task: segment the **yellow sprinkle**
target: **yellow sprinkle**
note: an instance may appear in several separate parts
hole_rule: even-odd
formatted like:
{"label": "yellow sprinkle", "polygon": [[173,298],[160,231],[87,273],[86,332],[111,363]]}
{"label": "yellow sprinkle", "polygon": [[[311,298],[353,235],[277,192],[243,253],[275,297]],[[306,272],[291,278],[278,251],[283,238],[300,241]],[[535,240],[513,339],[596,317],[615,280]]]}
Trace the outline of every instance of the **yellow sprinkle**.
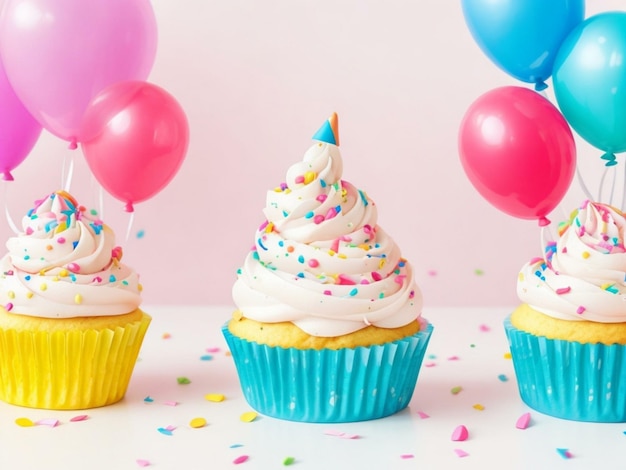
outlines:
{"label": "yellow sprinkle", "polygon": [[508,352],[504,354],[504,358],[507,359],[511,359],[512,357],[511,353],[509,352]]}
{"label": "yellow sprinkle", "polygon": [[42,283],[40,286],[40,290],[42,291],[46,291],[47,289],[47,285],[46,283]]}
{"label": "yellow sprinkle", "polygon": [[55,276],[51,279],[55,282],[57,282],[61,279],[57,276]]}
{"label": "yellow sprinkle", "polygon": [[582,252],[582,256],[585,260],[586,259],[590,257],[590,253],[586,251]]}
{"label": "yellow sprinkle", "polygon": [[340,254],[337,254],[338,258],[342,259],[346,259],[348,257],[344,254],[342,253],[338,253]]}
{"label": "yellow sprinkle", "polygon": [[244,422],[250,422],[254,421],[257,417],[258,415],[257,413],[253,411],[243,413],[240,417],[240,420]]}
{"label": "yellow sprinkle", "polygon": [[473,407],[475,409],[481,411],[485,409],[485,407],[483,405],[479,404],[474,404]]}
{"label": "yellow sprinkle", "polygon": [[77,294],[76,294],[74,298],[74,302],[77,304],[81,304],[83,300],[83,298],[81,294],[79,293]]}
{"label": "yellow sprinkle", "polygon": [[336,252],[332,250],[328,250],[328,254],[331,256],[333,256],[337,253]]}
{"label": "yellow sprinkle", "polygon": [[62,277],[66,277],[70,274],[69,273],[66,269],[62,269],[59,273],[59,276]]}
{"label": "yellow sprinkle", "polygon": [[525,278],[523,273],[521,271],[518,275],[518,281],[523,282]]}
{"label": "yellow sprinkle", "polygon": [[33,297],[34,293],[33,295],[33,292],[27,292],[26,296],[28,297],[26,298],[30,298],[29,299]]}
{"label": "yellow sprinkle", "polygon": [[379,269],[383,268],[386,262],[386,259],[384,258],[382,258],[379,263]]}
{"label": "yellow sprinkle", "polygon": [[207,422],[205,418],[200,417],[196,417],[191,420],[189,424],[192,428],[201,428],[205,426],[206,426]]}
{"label": "yellow sprinkle", "polygon": [[208,394],[204,396],[207,401],[216,402],[221,402],[225,400],[225,395],[221,394]]}
{"label": "yellow sprinkle", "polygon": [[8,291],[8,293],[7,294],[9,299],[13,299],[15,298],[15,294],[14,291]]}
{"label": "yellow sprinkle", "polygon": [[366,244],[362,244],[358,245],[359,248],[363,250],[368,251],[370,250],[370,246]]}
{"label": "yellow sprinkle", "polygon": [[316,176],[316,173],[312,171],[307,171],[304,175],[304,183],[305,185],[310,183],[315,180]]}
{"label": "yellow sprinkle", "polygon": [[143,291],[143,287],[142,284],[138,284],[138,286],[137,287],[139,292],[142,292]]}
{"label": "yellow sprinkle", "polygon": [[34,426],[34,422],[31,420],[27,418],[23,417],[15,419],[15,423],[19,426],[24,427],[29,427]]}
{"label": "yellow sprinkle", "polygon": [[282,188],[278,187],[276,187],[275,189],[274,187],[274,192],[280,193],[281,191],[282,193]]}
{"label": "yellow sprinkle", "polygon": [[274,226],[273,222],[269,222],[265,229],[265,233],[271,233],[273,231],[274,227]]}

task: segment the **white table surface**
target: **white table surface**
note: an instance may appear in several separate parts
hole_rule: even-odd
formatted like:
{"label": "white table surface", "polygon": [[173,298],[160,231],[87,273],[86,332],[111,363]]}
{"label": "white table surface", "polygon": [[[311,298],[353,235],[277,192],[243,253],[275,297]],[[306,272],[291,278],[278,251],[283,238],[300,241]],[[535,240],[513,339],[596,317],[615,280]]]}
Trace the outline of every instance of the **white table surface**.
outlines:
{"label": "white table surface", "polygon": [[[231,307],[144,307],[153,317],[126,396],[119,404],[85,411],[55,411],[30,409],[0,403],[0,469],[277,469],[281,468],[306,469],[545,469],[626,469],[626,424],[581,423],[552,418],[530,410],[519,399],[511,361],[504,356],[509,351],[501,322],[511,309],[505,308],[474,309],[430,308],[423,312],[435,328],[410,406],[395,416],[366,422],[330,425],[287,422],[259,415],[253,422],[242,422],[239,416],[251,410],[240,390],[233,362],[219,328],[230,317]],[[56,427],[45,423],[23,428],[15,423],[17,419],[58,420]],[[470,437],[461,443],[450,440],[458,425],[466,425]],[[531,411],[531,425],[523,431],[515,427],[518,417]],[[198,416],[206,419],[207,426],[193,429],[189,422]],[[224,394],[223,402],[207,401],[205,394]],[[336,431],[359,436],[350,440],[328,433]],[[557,449],[568,449],[572,458],[563,458]],[[169,436],[158,431],[169,426],[174,428]],[[249,458],[237,465],[233,461],[244,454]],[[283,465],[287,456],[295,458],[293,465]],[[69,421],[79,415],[88,415],[84,421]],[[179,384],[179,377],[189,378],[189,384]],[[457,395],[450,392],[457,385],[463,389]],[[457,448],[468,455],[459,458]]]}

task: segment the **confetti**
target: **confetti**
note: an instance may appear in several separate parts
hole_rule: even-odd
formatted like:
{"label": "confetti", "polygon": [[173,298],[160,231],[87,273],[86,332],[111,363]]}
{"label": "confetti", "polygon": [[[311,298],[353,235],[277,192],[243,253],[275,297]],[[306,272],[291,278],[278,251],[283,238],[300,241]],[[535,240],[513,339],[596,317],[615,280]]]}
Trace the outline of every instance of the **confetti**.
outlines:
{"label": "confetti", "polygon": [[508,377],[504,374],[500,374],[499,376],[498,374],[498,379],[502,382],[506,382],[508,381]]}
{"label": "confetti", "polygon": [[481,411],[485,409],[485,407],[481,404],[474,404],[473,407],[475,409]]}
{"label": "confetti", "polygon": [[190,384],[191,382],[191,380],[189,378],[185,377],[178,377],[177,379],[177,383],[183,385]]}
{"label": "confetti", "polygon": [[171,338],[171,334],[169,333],[163,333],[162,335],[162,339],[169,339]]}
{"label": "confetti", "polygon": [[506,352],[508,353],[505,353],[503,357],[505,358],[503,359],[511,359],[512,357],[511,353],[510,352]]}
{"label": "confetti", "polygon": [[162,427],[157,429],[158,432],[165,435],[172,436],[173,434],[172,430],[169,426],[165,428]]}
{"label": "confetti", "polygon": [[202,355],[200,358],[200,360],[205,361],[209,361],[213,359],[213,357],[214,356],[206,354],[208,355]]}
{"label": "confetti", "polygon": [[417,411],[418,416],[422,419],[428,419],[430,416],[424,412],[422,411]]}
{"label": "confetti", "polygon": [[475,269],[474,272],[475,275],[478,276],[482,276],[484,273],[485,272],[481,269]]}
{"label": "confetti", "polygon": [[482,332],[488,332],[490,331],[490,327],[484,324],[482,324],[479,326],[479,330]]}
{"label": "confetti", "polygon": [[144,459],[137,459],[136,462],[138,466],[143,467],[147,467],[151,465],[149,461]]}
{"label": "confetti", "polygon": [[162,404],[169,406],[177,406],[178,404],[178,402],[174,401],[166,401]]}
{"label": "confetti", "polygon": [[212,393],[211,394],[207,394],[204,398],[208,401],[215,402],[220,402],[224,401],[226,397],[222,394]]}
{"label": "confetti", "polygon": [[295,458],[290,456],[287,456],[283,461],[283,465],[286,466],[293,465],[291,464],[295,463]]}
{"label": "confetti", "polygon": [[455,429],[452,434],[451,439],[453,441],[464,441],[468,439],[469,435],[467,428],[463,425],[458,425]]}
{"label": "confetti", "polygon": [[240,464],[246,462],[249,458],[249,456],[247,455],[242,455],[233,460],[234,465],[235,464]]}
{"label": "confetti", "polygon": [[573,457],[573,456],[568,449],[564,448],[556,448],[557,451],[561,457],[565,459],[569,459]]}
{"label": "confetti", "polygon": [[458,356],[451,356],[447,358],[447,360],[452,361],[460,360]]}
{"label": "confetti", "polygon": [[207,422],[205,418],[199,417],[197,417],[192,419],[189,424],[193,428],[201,428],[207,425]]}
{"label": "confetti", "polygon": [[243,447],[243,445],[241,444],[233,444],[229,447],[232,448],[236,448]]}
{"label": "confetti", "polygon": [[152,397],[148,396],[146,396],[143,401],[146,403],[151,403],[155,400]]}
{"label": "confetti", "polygon": [[36,425],[46,425],[51,427],[55,427],[59,424],[59,420],[55,419],[42,419],[35,422]]}
{"label": "confetti", "polygon": [[139,239],[143,238],[145,235],[145,230],[142,229],[142,230],[137,231],[136,236]]}
{"label": "confetti", "polygon": [[463,450],[461,449],[454,449],[455,454],[456,452],[457,457],[461,458],[469,456],[469,454]]}
{"label": "confetti", "polygon": [[462,391],[462,387],[460,386],[454,386],[450,391],[453,395],[457,395],[458,394]]}
{"label": "confetti", "polygon": [[436,363],[432,362],[428,362],[423,364],[425,368],[426,367],[430,368],[431,367],[435,367],[436,365]]}
{"label": "confetti", "polygon": [[15,419],[15,423],[19,426],[24,427],[30,427],[35,425],[35,423],[29,419],[24,417],[23,417]]}
{"label": "confetti", "polygon": [[73,417],[68,421],[72,422],[77,422],[86,420],[89,418],[88,415],[78,415],[74,417]]}
{"label": "confetti", "polygon": [[355,439],[359,438],[359,436],[355,434],[348,434],[344,432],[336,430],[331,430],[324,431],[324,434],[341,438],[346,439]]}
{"label": "confetti", "polygon": [[414,454],[401,454],[400,457],[402,459],[413,459],[415,457]]}
{"label": "confetti", "polygon": [[220,351],[220,348],[218,347],[209,347],[211,348],[206,348],[206,352],[208,353],[212,353],[212,354],[216,353]]}
{"label": "confetti", "polygon": [[258,416],[258,413],[257,413],[253,411],[243,413],[240,417],[240,420],[244,422],[251,422],[255,420]]}
{"label": "confetti", "polygon": [[530,413],[524,413],[524,414],[520,416],[516,422],[516,428],[524,430],[525,429],[529,426],[530,421],[531,417]]}

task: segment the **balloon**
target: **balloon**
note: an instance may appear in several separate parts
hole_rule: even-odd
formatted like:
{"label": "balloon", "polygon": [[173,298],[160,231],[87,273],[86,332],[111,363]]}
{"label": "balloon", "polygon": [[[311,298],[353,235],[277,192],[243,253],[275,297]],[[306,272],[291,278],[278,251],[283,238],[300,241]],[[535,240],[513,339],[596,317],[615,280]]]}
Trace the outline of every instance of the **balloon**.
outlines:
{"label": "balloon", "polygon": [[146,79],[152,67],[156,52],[156,20],[149,0],[7,0],[0,18],[0,53],[12,86],[24,105],[43,127],[55,135],[71,142],[71,148],[74,148],[82,117],[89,102],[103,88],[118,81]]}
{"label": "balloon", "polygon": [[42,130],[41,126],[26,109],[15,93],[6,75],[3,65],[0,60],[0,172],[4,180],[14,180],[11,171],[25,159],[32,149],[40,136]]}
{"label": "balloon", "polygon": [[566,121],[555,106],[537,92],[522,87],[508,86],[494,89],[484,94],[472,103],[463,118],[459,133],[459,151],[463,167],[470,181],[482,196],[495,207],[508,214],[525,219],[538,219],[541,226],[549,223],[546,217],[560,202],[571,184],[575,171],[576,152],[574,138]]}
{"label": "balloon", "polygon": [[83,153],[92,172],[105,190],[118,199],[126,203],[126,211],[133,212],[133,204],[150,198],[166,186],[177,172],[185,156],[188,145],[189,131],[186,115],[177,101],[165,90],[150,83],[138,81],[126,81],[109,86],[99,93],[88,106],[81,128],[80,140]]}
{"label": "balloon", "polygon": [[537,90],[546,89],[545,80],[551,76],[555,58],[561,44],[569,32],[584,19],[585,0],[462,0],[462,7],[465,20],[474,39],[489,59],[508,74],[521,81],[535,84]]}
{"label": "balloon", "polygon": [[556,99],[561,111],[571,126],[581,137],[594,146],[606,152],[603,157],[609,166],[616,164],[614,153],[626,151],[626,12],[609,12],[590,17],[578,26],[566,39],[560,49],[555,62],[553,85]]}

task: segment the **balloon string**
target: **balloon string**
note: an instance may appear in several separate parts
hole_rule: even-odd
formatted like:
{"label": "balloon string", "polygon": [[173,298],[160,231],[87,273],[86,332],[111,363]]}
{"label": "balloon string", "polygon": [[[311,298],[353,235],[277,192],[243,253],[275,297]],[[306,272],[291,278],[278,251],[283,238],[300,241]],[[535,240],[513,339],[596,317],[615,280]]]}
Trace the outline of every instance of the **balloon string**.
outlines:
{"label": "balloon string", "polygon": [[613,205],[613,201],[615,193],[617,175],[615,174],[617,173],[614,167],[611,168],[613,168],[612,173],[612,181],[610,194],[609,201],[609,205]]}
{"label": "balloon string", "polygon": [[622,166],[624,166],[623,188],[622,189],[622,199],[620,208],[623,212],[625,210],[626,200],[626,163]]}
{"label": "balloon string", "polygon": [[7,192],[8,192],[8,188],[7,183],[4,183],[4,189],[3,194],[5,210],[5,214],[9,227],[13,232],[16,235],[20,233],[20,232],[13,220],[10,214],[7,201],[8,201]]}
{"label": "balloon string", "polygon": [[600,202],[603,200],[603,194],[602,194],[605,184],[605,179],[609,169],[610,168],[605,166],[604,170],[601,177],[598,192],[598,197],[597,201]]}
{"label": "balloon string", "polygon": [[576,173],[579,184],[585,196],[588,200],[593,201],[594,199],[591,194],[584,182],[584,181],[580,172],[579,168],[577,166],[576,171]]}
{"label": "balloon string", "polygon": [[103,215],[104,209],[104,192],[102,186],[99,186],[98,191],[98,198],[99,216],[102,221],[104,218],[104,213]]}
{"label": "balloon string", "polygon": [[131,229],[134,219],[134,212],[130,212],[129,221],[127,230],[126,235],[126,240],[125,238],[126,243],[127,243],[130,237]]}
{"label": "balloon string", "polygon": [[63,186],[65,191],[69,193],[72,181],[74,169],[74,160],[71,156],[67,175],[65,182]]}

